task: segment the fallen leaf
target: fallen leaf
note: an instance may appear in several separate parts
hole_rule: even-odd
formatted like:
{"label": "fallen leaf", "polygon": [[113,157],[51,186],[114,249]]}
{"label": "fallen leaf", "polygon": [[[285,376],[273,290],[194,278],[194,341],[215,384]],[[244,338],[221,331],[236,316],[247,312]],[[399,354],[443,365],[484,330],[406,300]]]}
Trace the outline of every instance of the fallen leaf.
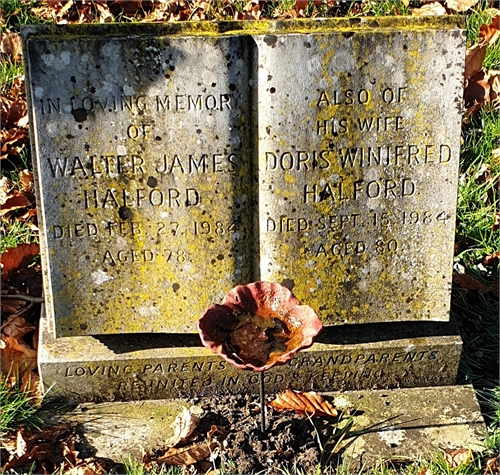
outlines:
{"label": "fallen leaf", "polygon": [[175,465],[191,465],[196,463],[209,457],[211,452],[218,444],[212,442],[209,446],[207,443],[199,443],[193,445],[181,448],[171,448],[163,455],[155,460],[158,464]]}
{"label": "fallen leaf", "polygon": [[465,124],[469,124],[473,116],[478,113],[481,109],[483,105],[482,103],[476,103],[467,108],[466,113],[463,119],[463,123]]}
{"label": "fallen leaf", "polygon": [[23,149],[25,145],[29,140],[28,133],[25,127],[13,127],[9,129],[0,129],[0,141],[2,145],[1,149],[0,160],[5,159],[9,157],[9,155],[18,155]]}
{"label": "fallen leaf", "polygon": [[494,44],[500,35],[500,15],[495,15],[497,16],[493,17],[491,23],[488,25],[484,24],[480,26],[479,34],[479,38],[480,42],[491,45]]}
{"label": "fallen leaf", "polygon": [[21,190],[24,191],[28,191],[31,193],[35,192],[34,191],[34,181],[33,172],[30,171],[26,169],[22,170],[19,174],[19,178],[21,186]]}
{"label": "fallen leaf", "polygon": [[456,469],[461,465],[465,465],[470,463],[473,459],[473,455],[471,450],[466,448],[452,449],[446,449],[440,448],[443,454],[444,458],[448,465],[452,469]]}
{"label": "fallen leaf", "polygon": [[246,362],[252,363],[256,366],[263,366],[268,359],[271,348],[271,344],[269,339],[264,330],[255,323],[249,321],[231,332],[228,342],[228,346],[233,352],[235,357]]}
{"label": "fallen leaf", "polygon": [[33,243],[28,244],[24,243],[12,248],[7,248],[1,256],[0,259],[0,264],[2,268],[2,280],[7,281],[12,273],[28,266],[32,261],[34,257],[40,253],[39,244]]}
{"label": "fallen leaf", "polygon": [[322,417],[327,416],[336,417],[338,413],[331,403],[323,399],[322,396],[315,392],[299,392],[288,389],[276,396],[278,397],[268,405],[280,411],[287,410],[293,410],[299,414],[307,414],[318,417]]}
{"label": "fallen leaf", "polygon": [[485,293],[490,291],[491,287],[485,285],[475,279],[471,276],[467,274],[453,274],[453,283],[467,290],[472,290],[477,291],[480,293]]}
{"label": "fallen leaf", "polygon": [[9,213],[15,210],[32,206],[32,204],[28,197],[22,192],[20,192],[17,190],[13,190],[12,195],[8,197],[6,201],[2,204],[2,208],[0,210],[0,216],[4,216]]}
{"label": "fallen leaf", "polygon": [[43,387],[39,375],[33,371],[26,371],[23,375],[21,379],[21,391],[29,393],[30,401],[29,400],[31,406],[38,407],[42,404],[43,398]]}
{"label": "fallen leaf", "polygon": [[411,12],[413,16],[438,16],[446,14],[446,10],[440,2],[436,2],[426,4],[419,8],[412,9]]}
{"label": "fallen leaf", "polygon": [[495,261],[500,261],[500,251],[497,251],[487,256],[482,260],[482,264],[485,266],[487,266],[491,265],[495,263]]}
{"label": "fallen leaf", "polygon": [[197,406],[192,406],[190,409],[183,407],[182,411],[176,418],[172,425],[174,432],[173,436],[168,439],[164,444],[168,447],[173,447],[187,439],[191,435],[198,425],[200,421],[201,409]]}
{"label": "fallen leaf", "polygon": [[471,77],[467,79],[467,83],[464,92],[464,99],[465,107],[468,108],[477,104],[483,105],[489,103],[490,99],[490,80],[488,73],[484,70],[480,70]]}
{"label": "fallen leaf", "polygon": [[0,334],[1,367],[1,373],[5,376],[13,378],[22,376],[26,371],[30,371],[36,368],[37,362],[37,352],[31,348],[27,347],[23,342],[14,338]]}
{"label": "fallen leaf", "polygon": [[0,34],[0,52],[6,55],[16,62],[20,62],[22,59],[22,47],[20,38],[19,34],[10,32]]}
{"label": "fallen leaf", "polygon": [[479,184],[484,183],[490,180],[491,178],[491,167],[488,163],[483,163],[480,167],[475,173],[475,182]]}
{"label": "fallen leaf", "polygon": [[3,205],[7,200],[10,196],[13,188],[15,186],[13,181],[8,178],[4,176],[0,180],[0,205],[3,206]]}
{"label": "fallen leaf", "polygon": [[478,43],[467,49],[465,63],[465,78],[469,78],[479,72],[482,68],[483,62],[485,58],[486,54],[486,44],[482,43]]}
{"label": "fallen leaf", "polygon": [[448,8],[459,12],[463,12],[467,10],[478,3],[479,0],[446,0],[446,5]]}
{"label": "fallen leaf", "polygon": [[486,461],[486,466],[485,468],[484,475],[489,475],[500,474],[500,455],[496,457],[491,458]]}
{"label": "fallen leaf", "polygon": [[489,70],[489,74],[490,96],[490,101],[496,109],[500,108],[500,71],[494,70]]}
{"label": "fallen leaf", "polygon": [[17,457],[21,457],[26,454],[27,446],[27,444],[23,437],[23,431],[22,429],[18,431],[16,439],[16,449],[15,454]]}
{"label": "fallen leaf", "polygon": [[110,22],[113,20],[113,16],[110,11],[109,8],[105,2],[101,3],[97,2],[94,2],[94,7],[98,10],[99,14],[99,23],[105,23]]}
{"label": "fallen leaf", "polygon": [[12,315],[2,324],[2,330],[5,335],[9,336],[18,340],[22,338],[27,334],[35,331],[35,327],[29,325],[23,317],[14,315]]}

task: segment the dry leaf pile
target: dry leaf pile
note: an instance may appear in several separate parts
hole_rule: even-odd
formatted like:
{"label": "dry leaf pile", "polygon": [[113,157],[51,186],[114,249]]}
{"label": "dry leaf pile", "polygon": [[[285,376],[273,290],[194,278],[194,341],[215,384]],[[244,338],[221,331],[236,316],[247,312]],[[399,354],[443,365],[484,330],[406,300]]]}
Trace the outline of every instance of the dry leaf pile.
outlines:
{"label": "dry leaf pile", "polygon": [[32,473],[41,474],[63,473],[67,475],[88,475],[109,473],[110,462],[93,457],[85,459],[79,459],[79,453],[75,448],[76,435],[75,427],[59,426],[52,426],[28,434],[23,429],[19,430],[13,438],[2,440],[2,459],[1,472],[6,473],[13,470],[20,474],[24,468],[31,469]]}
{"label": "dry leaf pile", "polygon": [[492,45],[500,39],[500,10],[490,9],[494,15],[489,25],[484,24],[480,26],[478,43],[470,47],[467,51],[465,65],[465,81],[464,100],[466,111],[464,120],[466,123],[470,122],[471,117],[483,107],[491,104],[495,109],[500,109],[500,70],[489,70],[484,68],[483,64],[486,54],[487,47]]}

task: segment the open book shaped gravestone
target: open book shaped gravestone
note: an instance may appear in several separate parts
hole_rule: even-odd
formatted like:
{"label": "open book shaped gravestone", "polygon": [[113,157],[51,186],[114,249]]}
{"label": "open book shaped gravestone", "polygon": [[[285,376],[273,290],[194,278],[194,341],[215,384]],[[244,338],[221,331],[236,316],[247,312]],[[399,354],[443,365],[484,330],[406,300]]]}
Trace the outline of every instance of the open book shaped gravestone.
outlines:
{"label": "open book shaped gravestone", "polygon": [[41,352],[47,383],[54,381],[86,397],[154,397],[199,391],[219,386],[247,387],[257,383],[250,375],[240,376],[196,346],[196,321],[210,304],[217,303],[235,285],[260,280],[279,282],[290,288],[300,301],[314,308],[327,328],[320,342],[286,367],[270,373],[269,382],[277,388],[292,384],[320,388],[454,384],[461,345],[449,321],[465,44],[464,33],[453,17],[423,18],[336,19],[315,21],[33,26],[23,30],[48,320]]}

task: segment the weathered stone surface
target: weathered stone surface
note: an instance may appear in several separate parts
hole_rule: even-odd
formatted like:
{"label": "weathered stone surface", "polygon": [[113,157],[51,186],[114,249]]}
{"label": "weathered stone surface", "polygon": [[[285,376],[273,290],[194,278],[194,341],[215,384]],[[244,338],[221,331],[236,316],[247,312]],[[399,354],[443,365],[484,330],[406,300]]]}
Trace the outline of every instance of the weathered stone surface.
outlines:
{"label": "weathered stone surface", "polygon": [[459,141],[464,37],[454,18],[419,18],[344,19],[319,21],[207,23],[168,25],[115,25],[27,27],[24,31],[31,119],[48,312],[56,336],[151,332],[189,333],[195,331],[195,322],[209,304],[219,301],[233,285],[261,279],[280,282],[290,287],[301,301],[315,308],[325,324],[412,320],[447,320],[448,314]]}
{"label": "weathered stone surface", "polygon": [[190,407],[185,401],[177,400],[156,400],[150,401],[104,403],[99,404],[83,403],[74,408],[64,407],[52,412],[49,408],[41,413],[42,418],[50,424],[59,424],[63,423],[76,424],[84,442],[79,443],[78,449],[81,458],[94,455],[110,459],[116,462],[126,461],[130,456],[137,460],[141,460],[145,450],[151,451],[152,449],[164,447],[166,439],[174,435],[172,425],[177,415],[182,412],[183,407]]}
{"label": "weathered stone surface", "polygon": [[[485,431],[484,423],[472,386],[445,387],[434,388],[415,388],[384,391],[351,391],[343,393],[333,392],[328,394],[339,409],[348,406],[357,410],[351,432],[372,428],[369,432],[352,438],[348,432],[343,445],[339,446],[339,453],[346,447],[343,465],[354,469],[361,465],[372,465],[381,459],[404,457],[404,461],[427,457],[439,447],[451,449],[462,448],[480,449]],[[124,403],[84,404],[65,414],[57,416],[56,422],[64,421],[78,423],[84,437],[97,456],[110,458],[116,461],[125,460],[131,455],[140,461],[142,448],[148,449],[161,447],[172,432],[171,425],[176,415],[186,403],[176,400],[159,400]],[[85,446],[79,448],[85,456]]]}
{"label": "weathered stone surface", "polygon": [[259,115],[259,175],[261,279],[287,284],[299,299],[316,309],[325,324],[337,324],[413,320],[448,320],[449,314],[461,121],[461,103],[464,56],[464,36],[459,29],[428,29],[398,28],[396,23],[393,29],[371,28],[310,34],[268,35],[255,38],[259,49],[258,79]]}
{"label": "weathered stone surface", "polygon": [[419,458],[428,458],[430,454],[435,454],[439,447],[445,449],[469,448],[473,450],[481,450],[486,430],[479,406],[472,386],[454,386],[450,387],[412,388],[387,391],[356,391],[339,394],[331,393],[336,407],[346,405],[359,410],[354,419],[353,431],[371,428],[368,432],[353,438],[347,436],[339,448],[340,452],[344,449],[345,465],[354,469],[364,464],[372,465],[377,461],[390,459],[397,461],[415,460]]}
{"label": "weathered stone surface", "polygon": [[[195,335],[111,335],[96,337],[53,338],[47,330],[45,320],[39,347],[39,365],[43,384],[46,389],[52,386],[51,393],[79,401],[154,399],[226,392],[259,392],[259,378],[256,372],[238,370],[205,349]],[[287,389],[328,391],[341,390],[445,385],[455,384],[462,342],[451,323],[406,323],[397,324],[352,325],[327,328],[311,348],[303,351],[286,365],[265,372],[266,391],[272,392]]]}
{"label": "weathered stone surface", "polygon": [[230,287],[252,280],[252,216],[248,209],[251,198],[248,81],[248,39],[244,37],[157,37],[146,26],[141,36],[131,36],[127,30],[117,37],[95,36],[92,29],[34,29],[27,42],[32,127],[41,216],[42,240],[48,310],[58,336],[145,332],[194,332],[196,319],[213,301],[219,301]]}

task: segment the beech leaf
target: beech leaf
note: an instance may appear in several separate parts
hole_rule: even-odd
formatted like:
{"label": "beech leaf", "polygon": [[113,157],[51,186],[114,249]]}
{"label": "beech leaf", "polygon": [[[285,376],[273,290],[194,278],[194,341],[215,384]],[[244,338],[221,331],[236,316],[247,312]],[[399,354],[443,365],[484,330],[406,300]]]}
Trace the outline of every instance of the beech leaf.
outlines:
{"label": "beech leaf", "polygon": [[14,190],[12,195],[7,198],[0,211],[0,216],[4,216],[14,210],[32,206],[32,204],[28,197],[24,193]]}
{"label": "beech leaf", "polygon": [[1,363],[1,371],[4,376],[11,375],[21,375],[36,368],[37,362],[37,352],[24,344],[23,342],[11,337],[2,334],[0,337]]}
{"label": "beech leaf", "polygon": [[204,442],[181,448],[171,448],[162,456],[157,458],[156,461],[158,464],[177,465],[192,465],[209,457],[211,452],[218,444],[214,442],[209,445]]}
{"label": "beech leaf", "polygon": [[6,249],[0,258],[0,262],[2,269],[2,280],[7,281],[11,274],[29,265],[32,261],[34,257],[40,253],[39,244],[33,243],[28,244],[24,243],[12,248]]}
{"label": "beech leaf", "polygon": [[172,447],[186,440],[193,432],[199,424],[202,411],[198,406],[192,406],[190,409],[183,407],[182,411],[176,418],[172,425],[175,433],[164,443],[168,447]]}
{"label": "beech leaf", "polygon": [[482,43],[478,43],[469,48],[466,53],[465,66],[465,78],[469,78],[481,70],[486,54],[486,44]]}
{"label": "beech leaf", "polygon": [[444,458],[448,465],[451,469],[455,469],[462,465],[468,464],[472,461],[473,457],[472,450],[464,448],[454,449],[446,449],[440,448],[443,454]]}
{"label": "beech leaf", "polygon": [[5,322],[2,326],[3,332],[6,335],[19,340],[25,335],[34,331],[35,327],[29,325],[23,317],[14,315],[11,315]]}
{"label": "beech leaf", "polygon": [[22,57],[22,47],[20,38],[19,34],[11,32],[6,33],[2,33],[0,36],[0,52],[7,55],[13,60],[17,62],[21,61]]}
{"label": "beech leaf", "polygon": [[299,392],[288,389],[277,396],[275,400],[270,403],[270,406],[279,411],[292,410],[299,414],[307,414],[318,417],[322,417],[327,416],[336,417],[338,412],[329,401],[324,400],[322,396],[315,392]]}
{"label": "beech leaf", "polygon": [[446,6],[450,9],[460,12],[463,12],[467,10],[478,3],[479,0],[447,0],[446,2]]}
{"label": "beech leaf", "polygon": [[434,2],[432,3],[426,4],[419,8],[412,9],[411,11],[413,16],[437,16],[446,14],[446,9],[438,2]]}
{"label": "beech leaf", "polygon": [[480,26],[479,35],[480,42],[491,45],[495,42],[500,35],[500,15],[495,15],[497,16],[493,17],[491,23],[488,25],[484,24]]}
{"label": "beech leaf", "polygon": [[27,191],[31,193],[35,192],[34,191],[34,185],[33,187],[34,181],[33,172],[30,171],[26,169],[22,170],[19,174],[19,178],[21,186],[22,191]]}
{"label": "beech leaf", "polygon": [[474,290],[480,293],[485,293],[490,291],[491,287],[485,285],[480,282],[471,276],[467,274],[453,274],[453,283],[454,283],[467,290]]}

